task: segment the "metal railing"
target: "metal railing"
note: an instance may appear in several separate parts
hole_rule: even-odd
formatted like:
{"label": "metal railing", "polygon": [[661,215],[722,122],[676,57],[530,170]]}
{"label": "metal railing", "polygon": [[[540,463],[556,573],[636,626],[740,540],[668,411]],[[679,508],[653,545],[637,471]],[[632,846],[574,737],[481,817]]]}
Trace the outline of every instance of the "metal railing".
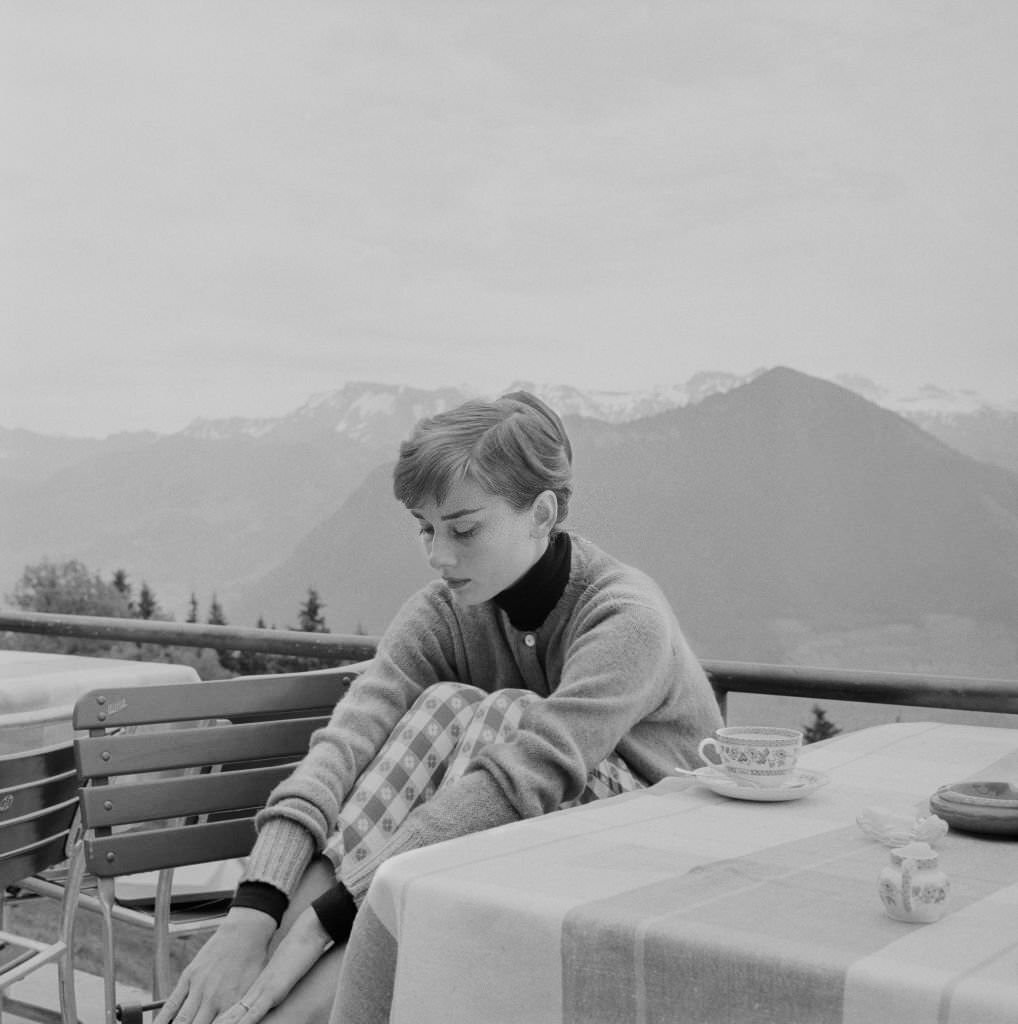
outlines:
{"label": "metal railing", "polygon": [[[704,659],[704,664],[724,715],[729,693],[803,697],[815,700],[834,700],[972,711],[1018,714],[1018,679],[965,677],[775,665]],[[378,637],[142,620],[0,610],[0,630],[49,636],[237,650],[307,657],[325,657],[354,662],[370,659],[377,648]]]}
{"label": "metal railing", "polygon": [[377,637],[308,632],[296,630],[264,629],[114,617],[104,617],[0,610],[0,630],[56,637],[68,637],[110,642],[121,641],[225,650],[233,650],[305,657],[325,657],[353,661],[372,658],[377,646]]}
{"label": "metal railing", "polygon": [[727,695],[733,692],[762,695],[802,697],[817,700],[834,700],[958,710],[1018,714],[1018,680],[820,668],[706,660],[704,664],[724,715],[727,709]]}

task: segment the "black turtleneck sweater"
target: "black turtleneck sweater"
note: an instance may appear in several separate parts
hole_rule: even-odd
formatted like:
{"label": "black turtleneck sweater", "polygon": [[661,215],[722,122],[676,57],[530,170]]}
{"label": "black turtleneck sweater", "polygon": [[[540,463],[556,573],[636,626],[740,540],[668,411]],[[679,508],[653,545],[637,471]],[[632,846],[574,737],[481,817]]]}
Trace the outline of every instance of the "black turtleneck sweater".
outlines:
{"label": "black turtleneck sweater", "polygon": [[558,532],[552,536],[547,548],[539,560],[515,583],[494,597],[494,602],[506,612],[512,625],[517,629],[530,631],[539,628],[561,597],[569,578],[571,563],[571,541],[568,533]]}

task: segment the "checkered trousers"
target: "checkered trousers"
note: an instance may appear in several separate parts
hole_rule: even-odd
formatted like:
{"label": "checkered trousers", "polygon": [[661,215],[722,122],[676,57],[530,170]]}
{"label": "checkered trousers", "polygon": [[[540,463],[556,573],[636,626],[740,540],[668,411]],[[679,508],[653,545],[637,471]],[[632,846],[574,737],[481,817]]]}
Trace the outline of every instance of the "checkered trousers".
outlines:
{"label": "checkered trousers", "polygon": [[[471,685],[448,682],[430,686],[410,708],[366,770],[361,774],[340,813],[337,828],[324,851],[338,867],[347,856],[359,862],[382,849],[408,815],[442,786],[461,777],[476,753],[489,743],[509,740],[517,729],[525,708],[541,698],[525,689],[504,689],[489,694]],[[584,792],[567,807],[645,787],[616,753],[611,755],[590,772]]]}

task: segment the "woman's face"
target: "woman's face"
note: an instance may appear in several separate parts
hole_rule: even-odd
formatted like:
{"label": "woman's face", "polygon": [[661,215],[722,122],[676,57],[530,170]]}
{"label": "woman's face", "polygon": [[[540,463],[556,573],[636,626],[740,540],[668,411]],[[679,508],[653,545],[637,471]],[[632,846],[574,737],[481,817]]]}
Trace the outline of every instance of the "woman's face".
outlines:
{"label": "woman's face", "polygon": [[504,499],[488,492],[468,478],[451,488],[441,505],[431,498],[410,511],[418,522],[429,564],[443,579],[457,601],[466,605],[478,604],[490,599],[514,583],[540,558],[547,546],[549,533],[555,522],[557,510],[554,494],[550,491],[542,492],[528,510],[516,511]]}

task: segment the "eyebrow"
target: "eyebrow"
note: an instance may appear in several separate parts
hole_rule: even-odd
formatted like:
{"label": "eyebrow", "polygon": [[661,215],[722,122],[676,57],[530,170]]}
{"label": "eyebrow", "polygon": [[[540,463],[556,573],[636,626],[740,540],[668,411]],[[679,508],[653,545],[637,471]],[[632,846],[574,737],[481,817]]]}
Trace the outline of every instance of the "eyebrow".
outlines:
{"label": "eyebrow", "polygon": [[[440,516],[440,521],[447,521],[459,518],[464,516],[471,515],[483,510],[483,505],[475,508],[462,509]],[[416,510],[412,510],[410,514],[419,519],[424,517]]]}

